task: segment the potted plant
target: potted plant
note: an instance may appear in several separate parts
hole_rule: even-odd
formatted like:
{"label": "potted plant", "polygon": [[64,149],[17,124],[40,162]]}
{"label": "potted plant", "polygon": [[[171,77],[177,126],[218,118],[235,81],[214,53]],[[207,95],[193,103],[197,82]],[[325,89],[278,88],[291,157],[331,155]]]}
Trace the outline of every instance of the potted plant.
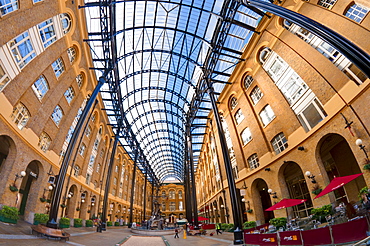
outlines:
{"label": "potted plant", "polygon": [[18,190],[18,188],[14,185],[10,185],[9,188],[12,192],[17,192]]}
{"label": "potted plant", "polygon": [[79,209],[77,206],[76,211],[80,211],[80,207]]}
{"label": "potted plant", "polygon": [[70,219],[68,218],[62,217],[61,219],[60,217],[59,226],[61,228],[69,228],[70,226]]}
{"label": "potted plant", "polygon": [[257,226],[256,221],[247,221],[243,223],[243,229],[249,229]]}
{"label": "potted plant", "polygon": [[45,202],[46,200],[46,198],[42,197],[40,199],[41,202]]}
{"label": "potted plant", "polygon": [[119,222],[115,222],[114,225],[115,226],[119,226]]}
{"label": "potted plant", "polygon": [[61,207],[64,208],[67,206],[64,204],[60,204]]}
{"label": "potted plant", "polygon": [[35,225],[42,224],[46,224],[49,219],[49,215],[47,214],[39,213],[35,213],[34,216],[34,220],[33,224]]}
{"label": "potted plant", "polygon": [[248,213],[252,213],[253,211],[253,209],[249,209],[245,211]]}
{"label": "potted plant", "polygon": [[363,169],[366,170],[370,170],[370,162],[368,162],[368,163],[364,165]]}
{"label": "potted plant", "polygon": [[317,195],[323,190],[318,186],[320,185],[315,185],[312,190],[312,194]]}
{"label": "potted plant", "polygon": [[321,207],[315,208],[311,210],[311,214],[313,214],[313,219],[319,220],[321,222],[326,222],[326,221],[325,217],[329,215],[333,215],[332,207],[331,204],[329,204]]}
{"label": "potted plant", "polygon": [[0,221],[8,223],[11,223],[16,224],[18,219],[19,219],[18,213],[18,209],[14,207],[11,207],[4,205],[2,209],[1,211],[0,209]]}
{"label": "potted plant", "polygon": [[112,226],[112,221],[108,221],[107,224],[107,226]]}
{"label": "potted plant", "polygon": [[85,222],[85,226],[88,227],[93,227],[93,221],[91,220],[86,220]]}
{"label": "potted plant", "polygon": [[82,227],[82,219],[78,218],[75,218],[74,221],[74,227]]}
{"label": "potted plant", "polygon": [[274,218],[269,221],[269,223],[275,226],[277,230],[278,229],[281,227],[285,228],[287,222],[287,218],[285,217],[281,217],[279,218]]}

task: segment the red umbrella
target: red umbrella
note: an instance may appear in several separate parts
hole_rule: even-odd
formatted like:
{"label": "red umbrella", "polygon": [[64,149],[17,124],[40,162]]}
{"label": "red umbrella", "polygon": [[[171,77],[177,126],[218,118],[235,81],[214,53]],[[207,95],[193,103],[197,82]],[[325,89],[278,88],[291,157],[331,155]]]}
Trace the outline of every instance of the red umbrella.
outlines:
{"label": "red umbrella", "polygon": [[208,220],[210,219],[200,216],[198,216],[198,221],[203,221]]}
{"label": "red umbrella", "polygon": [[266,211],[271,211],[275,210],[282,209],[289,207],[291,207],[302,203],[306,201],[308,199],[287,199],[285,198],[271,207],[265,210]]}
{"label": "red umbrella", "polygon": [[362,173],[358,173],[360,174],[356,174],[347,176],[339,177],[335,177],[326,188],[317,195],[314,199],[318,198],[341,187],[353,180],[362,175]]}

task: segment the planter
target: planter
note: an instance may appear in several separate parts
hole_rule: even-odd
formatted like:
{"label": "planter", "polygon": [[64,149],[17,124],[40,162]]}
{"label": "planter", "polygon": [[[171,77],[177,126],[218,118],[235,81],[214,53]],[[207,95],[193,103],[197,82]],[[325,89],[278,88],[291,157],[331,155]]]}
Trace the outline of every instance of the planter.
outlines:
{"label": "planter", "polygon": [[74,225],[75,228],[78,228],[83,226],[79,224],[78,225]]}
{"label": "planter", "polygon": [[40,198],[41,203],[42,202],[45,202],[47,200],[44,198]]}
{"label": "planter", "polygon": [[61,228],[69,228],[71,226],[67,225],[61,224],[58,226]]}
{"label": "planter", "polygon": [[370,170],[370,163],[365,165],[364,165],[363,169],[366,170]]}
{"label": "planter", "polygon": [[7,223],[17,224],[17,220],[13,219],[6,218],[2,216],[0,216],[0,221]]}
{"label": "planter", "polygon": [[12,185],[10,185],[9,188],[12,192],[17,192],[18,190],[18,188]]}
{"label": "planter", "polygon": [[323,190],[319,188],[319,189],[314,190],[311,192],[315,195],[317,195]]}

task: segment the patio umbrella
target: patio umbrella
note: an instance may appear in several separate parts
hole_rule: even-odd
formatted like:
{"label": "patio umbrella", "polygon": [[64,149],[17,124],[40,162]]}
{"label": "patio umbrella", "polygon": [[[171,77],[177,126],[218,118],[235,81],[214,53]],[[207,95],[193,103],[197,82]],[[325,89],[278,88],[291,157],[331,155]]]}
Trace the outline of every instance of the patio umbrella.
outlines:
{"label": "patio umbrella", "polygon": [[200,216],[198,216],[198,221],[203,221],[208,220],[210,219]]}
{"label": "patio umbrella", "polygon": [[358,173],[360,174],[356,174],[347,176],[339,177],[335,177],[326,188],[319,193],[314,199],[318,198],[343,186],[353,180],[362,175],[362,173]]}
{"label": "patio umbrella", "polygon": [[306,201],[308,199],[287,199],[285,198],[271,207],[265,210],[266,211],[271,211],[275,210],[282,209],[294,206],[302,203]]}

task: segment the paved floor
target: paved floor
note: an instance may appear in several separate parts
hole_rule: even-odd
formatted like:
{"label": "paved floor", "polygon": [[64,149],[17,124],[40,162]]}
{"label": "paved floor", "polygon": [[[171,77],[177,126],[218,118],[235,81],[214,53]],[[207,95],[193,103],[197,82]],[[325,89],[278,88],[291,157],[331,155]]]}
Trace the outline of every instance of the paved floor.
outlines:
{"label": "paved floor", "polygon": [[[71,234],[70,240],[65,242],[60,240],[41,238],[31,234],[31,224],[23,221],[19,221],[16,225],[0,222],[0,246],[6,245],[17,246],[46,246],[65,245],[88,246],[115,246],[119,245],[126,246],[156,246],[167,245],[162,241],[166,241],[168,246],[228,246],[233,245],[233,233],[223,233],[222,235],[206,236],[188,236],[184,239],[183,231],[179,233],[179,238],[174,239],[174,235],[168,235],[161,237],[136,237],[132,237],[133,233],[126,227],[108,227],[107,230],[101,233],[96,232],[96,228],[69,228],[64,230]],[[161,242],[161,244],[155,242]]]}

